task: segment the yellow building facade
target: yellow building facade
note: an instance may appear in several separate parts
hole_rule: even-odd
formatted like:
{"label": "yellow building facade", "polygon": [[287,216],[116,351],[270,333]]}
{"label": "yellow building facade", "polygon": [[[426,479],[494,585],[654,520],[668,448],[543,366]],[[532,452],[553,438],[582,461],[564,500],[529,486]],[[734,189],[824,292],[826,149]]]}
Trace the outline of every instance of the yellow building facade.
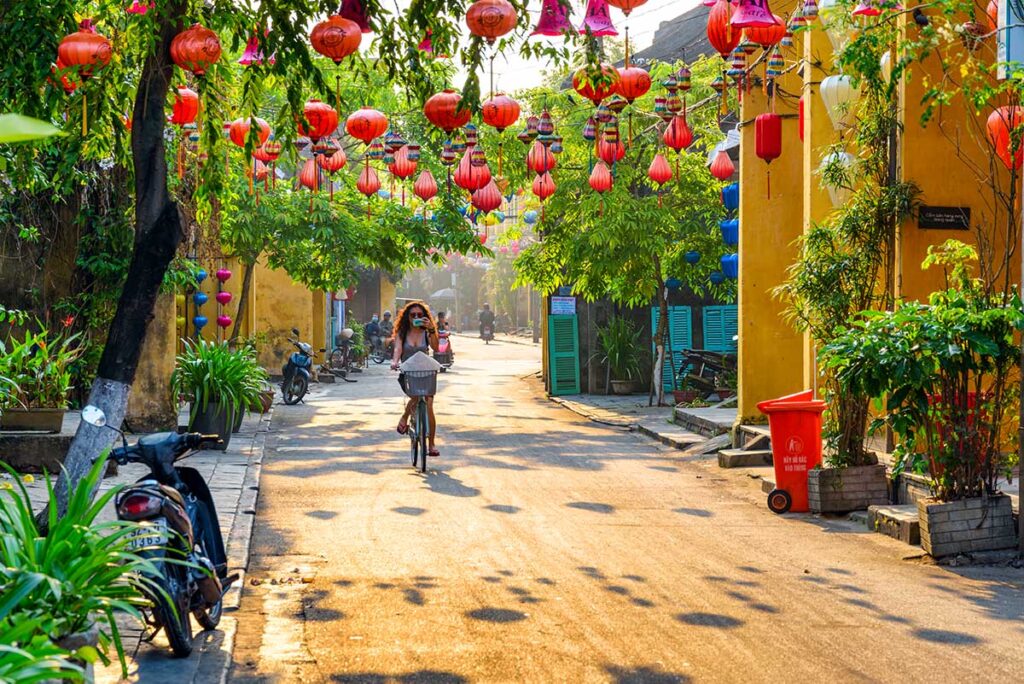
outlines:
{"label": "yellow building facade", "polygon": [[[827,189],[822,186],[819,169],[830,146],[851,135],[834,127],[820,93],[821,80],[837,71],[833,66],[834,48],[818,20],[808,31],[798,33],[786,57],[788,63],[800,62],[779,79],[774,111],[782,116],[782,155],[768,166],[755,155],[755,116],[769,110],[768,99],[757,86],[744,96],[741,106],[740,231],[738,297],[739,334],[738,357],[739,362],[738,423],[764,422],[756,403],[809,388],[818,389],[815,341],[797,331],[785,317],[786,303],[773,296],[771,290],[786,281],[788,268],[800,257],[798,238],[816,224],[828,219],[835,208]],[[903,300],[923,299],[943,286],[943,274],[936,269],[925,271],[920,267],[929,247],[953,239],[977,245],[980,233],[996,252],[1008,249],[999,226],[1005,225],[1006,215],[993,208],[991,193],[968,165],[989,169],[992,152],[984,138],[977,140],[978,116],[957,97],[926,124],[921,123],[921,102],[926,88],[942,76],[937,55],[913,66],[897,85],[898,99],[891,104],[899,110],[902,126],[898,135],[896,172],[899,179],[917,184],[922,206],[970,208],[971,230],[921,229],[917,216],[906,219],[897,231],[893,296]],[[781,16],[791,16],[798,3],[788,1],[772,7]],[[912,17],[904,14],[902,32],[918,31]],[[1019,263],[1008,275],[1010,283],[1020,281]],[[802,100],[803,140],[800,136],[800,100]],[[958,56],[947,52],[943,57],[954,64]],[[857,150],[849,143],[845,151],[856,156]],[[768,198],[768,168],[772,195]],[[994,54],[994,45],[983,46]]]}

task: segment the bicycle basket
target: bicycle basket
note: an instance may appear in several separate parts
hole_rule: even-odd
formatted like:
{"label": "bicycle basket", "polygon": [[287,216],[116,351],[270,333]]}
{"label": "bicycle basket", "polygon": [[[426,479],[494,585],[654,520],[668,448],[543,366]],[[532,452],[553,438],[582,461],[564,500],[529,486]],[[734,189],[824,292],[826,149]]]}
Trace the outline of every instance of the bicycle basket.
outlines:
{"label": "bicycle basket", "polygon": [[433,370],[423,370],[421,371],[405,371],[403,375],[405,380],[404,387],[406,395],[410,397],[424,397],[436,395],[437,377],[437,371]]}

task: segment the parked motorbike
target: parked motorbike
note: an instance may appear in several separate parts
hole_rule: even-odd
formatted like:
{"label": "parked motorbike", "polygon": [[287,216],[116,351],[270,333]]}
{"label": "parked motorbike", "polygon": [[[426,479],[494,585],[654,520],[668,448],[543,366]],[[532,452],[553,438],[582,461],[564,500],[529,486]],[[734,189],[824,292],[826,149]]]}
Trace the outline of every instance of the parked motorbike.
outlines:
{"label": "parked motorbike", "polygon": [[[192,653],[193,635],[190,615],[194,616],[204,630],[216,629],[222,616],[223,596],[238,576],[227,574],[227,558],[213,499],[208,486],[198,471],[190,467],[174,466],[175,462],[193,451],[221,443],[217,435],[166,432],[143,436],[135,445],[130,445],[118,429],[123,445],[112,450],[111,456],[118,464],[141,463],[149,468],[150,473],[121,492],[115,499],[117,518],[141,524],[128,538],[129,549],[150,560],[157,569],[157,575],[150,578],[162,591],[150,590],[148,598],[152,604],[151,624],[158,630],[164,629],[175,657],[184,657]],[[106,417],[100,408],[90,405],[82,409],[82,420],[99,427],[106,426]]]}
{"label": "parked motorbike", "polygon": [[440,372],[444,372],[453,365],[454,357],[450,342],[450,332],[441,330],[438,334],[438,349],[433,355],[436,361],[441,365]]}
{"label": "parked motorbike", "polygon": [[297,351],[292,353],[282,370],[283,380],[281,387],[284,403],[288,405],[294,405],[302,400],[308,389],[313,363],[314,352],[312,346],[307,343],[298,340],[299,332],[298,328],[291,328],[295,338],[288,338],[288,341],[296,347]]}

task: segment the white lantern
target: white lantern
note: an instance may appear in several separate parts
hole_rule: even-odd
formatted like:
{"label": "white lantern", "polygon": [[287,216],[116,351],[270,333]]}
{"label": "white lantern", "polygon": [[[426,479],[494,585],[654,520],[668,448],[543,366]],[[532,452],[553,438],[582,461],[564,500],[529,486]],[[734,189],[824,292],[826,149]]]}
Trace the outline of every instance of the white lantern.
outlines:
{"label": "white lantern", "polygon": [[849,39],[850,35],[850,29],[845,23],[844,7],[840,5],[839,0],[822,0],[819,4],[818,16],[825,31],[835,51],[841,50]]}
{"label": "white lantern", "polygon": [[848,153],[844,152],[834,152],[823,157],[819,170],[822,175],[821,185],[825,187],[829,193],[833,206],[838,207],[845,203],[849,198],[851,194],[851,190],[847,187],[830,184],[827,178],[823,175],[824,169],[830,166],[839,165],[845,170],[849,170],[852,166],[854,162],[854,157]]}
{"label": "white lantern", "polygon": [[891,84],[892,72],[892,58],[891,51],[885,51],[880,58],[880,68],[881,74],[887,84]]}
{"label": "white lantern", "polygon": [[831,75],[823,79],[820,85],[820,94],[835,129],[841,131],[844,127],[848,127],[853,124],[855,113],[854,108],[859,96],[859,88],[854,87],[849,76],[841,74],[837,75]]}

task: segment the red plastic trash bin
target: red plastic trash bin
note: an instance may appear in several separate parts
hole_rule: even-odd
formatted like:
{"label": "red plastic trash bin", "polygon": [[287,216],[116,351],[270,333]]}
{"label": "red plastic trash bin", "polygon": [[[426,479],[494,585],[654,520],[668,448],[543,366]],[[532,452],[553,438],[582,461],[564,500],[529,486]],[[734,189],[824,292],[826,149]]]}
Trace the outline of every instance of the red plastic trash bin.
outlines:
{"label": "red plastic trash bin", "polygon": [[809,390],[758,403],[758,409],[768,416],[774,469],[776,479],[775,488],[768,496],[768,508],[776,513],[809,511],[808,496],[808,472],[821,463],[822,451],[821,426],[826,402],[813,399],[813,390]]}

